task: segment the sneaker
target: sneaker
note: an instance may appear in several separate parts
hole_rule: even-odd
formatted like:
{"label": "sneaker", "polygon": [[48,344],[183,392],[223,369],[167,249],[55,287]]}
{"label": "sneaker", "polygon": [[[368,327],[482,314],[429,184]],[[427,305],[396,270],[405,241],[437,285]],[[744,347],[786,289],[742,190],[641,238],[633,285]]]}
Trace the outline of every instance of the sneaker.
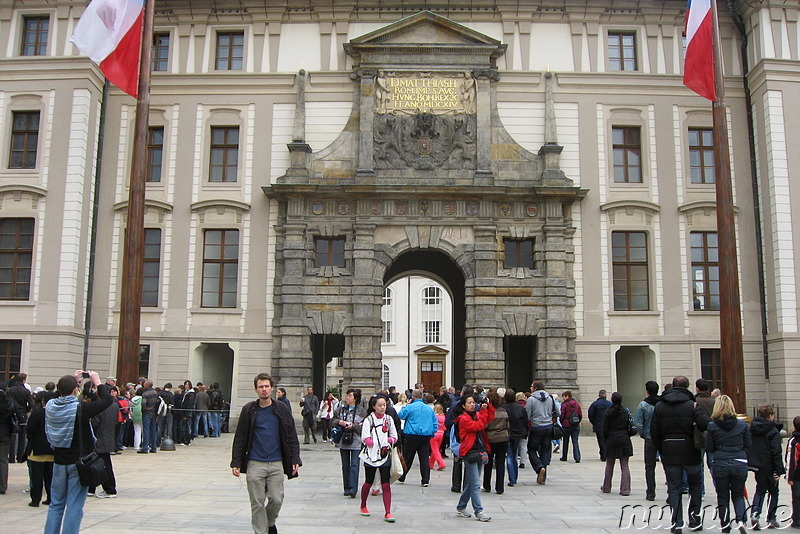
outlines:
{"label": "sneaker", "polygon": [[475,518],[479,521],[483,522],[487,522],[491,521],[491,517],[486,514],[482,511],[480,511],[475,513]]}
{"label": "sneaker", "polygon": [[751,519],[751,527],[749,527],[753,530],[758,531],[761,529],[758,516],[753,516]]}
{"label": "sneaker", "polygon": [[370,491],[372,496],[377,496],[381,494],[381,490],[376,489],[374,489]]}
{"label": "sneaker", "polygon": [[429,487],[429,483],[423,483],[422,482],[421,487]]}
{"label": "sneaker", "polygon": [[768,521],[768,529],[777,529],[781,528],[780,525],[776,519],[771,519],[769,520]]}
{"label": "sneaker", "polygon": [[122,450],[127,450],[127,447],[125,446],[123,446],[119,449]]}
{"label": "sneaker", "polygon": [[537,484],[542,485],[546,484],[546,468],[542,467],[539,472],[537,476]]}
{"label": "sneaker", "polygon": [[467,518],[471,517],[471,514],[469,513],[464,509],[456,509],[457,516],[460,517]]}
{"label": "sneaker", "polygon": [[560,446],[556,445],[554,448],[553,453],[557,453],[560,452]]}
{"label": "sneaker", "polygon": [[360,509],[361,516],[368,517],[370,516],[370,512],[369,512],[367,507],[365,506],[361,506]]}
{"label": "sneaker", "polygon": [[22,492],[24,494],[29,494],[30,492],[30,488],[25,488],[27,489],[23,489]]}
{"label": "sneaker", "polygon": [[110,494],[104,491],[105,490],[101,490],[96,493],[96,498],[102,498],[100,499],[110,498],[112,499],[117,497],[117,495],[115,494]]}
{"label": "sneaker", "polygon": [[93,491],[87,491],[87,495],[90,496],[95,496],[95,492]]}
{"label": "sneaker", "polygon": [[391,513],[386,513],[384,516],[384,521],[391,523],[393,523],[395,522],[395,518],[393,517]]}
{"label": "sneaker", "polygon": [[525,468],[525,464],[524,463],[520,463],[519,465],[519,469],[523,469]]}

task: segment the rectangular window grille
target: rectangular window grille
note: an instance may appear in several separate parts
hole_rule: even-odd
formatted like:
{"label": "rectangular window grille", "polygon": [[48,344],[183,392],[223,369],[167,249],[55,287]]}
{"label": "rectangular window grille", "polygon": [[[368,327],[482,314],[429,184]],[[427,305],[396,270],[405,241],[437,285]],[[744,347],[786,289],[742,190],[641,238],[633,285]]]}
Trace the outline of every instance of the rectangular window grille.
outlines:
{"label": "rectangular window grille", "polygon": [[239,230],[205,230],[203,266],[202,307],[223,308],[233,308],[237,307],[238,271]]}
{"label": "rectangular window grille", "polygon": [[153,38],[152,50],[151,55],[152,59],[151,66],[152,71],[161,72],[166,72],[168,69],[169,51],[170,43],[170,33],[154,33]]}
{"label": "rectangular window grille", "polygon": [[152,183],[161,181],[163,151],[164,127],[150,127],[148,131],[147,156],[147,160],[146,181]]}
{"label": "rectangular window grille", "polygon": [[0,382],[4,385],[14,376],[20,373],[22,345],[22,340],[0,340]]}
{"label": "rectangular window grille", "polygon": [[315,253],[315,267],[333,266],[338,267],[345,267],[345,262],[344,257],[345,241],[345,237],[316,237],[314,241]]}
{"label": "rectangular window grille", "polygon": [[49,24],[50,20],[49,16],[24,16],[23,21],[24,27],[20,54],[23,56],[41,56],[46,55],[49,32]]}
{"label": "rectangular window grille", "polygon": [[528,239],[519,240],[513,239],[504,239],[504,268],[520,268],[522,267],[532,269],[534,268],[534,239]]}
{"label": "rectangular window grille", "polygon": [[614,311],[649,311],[649,290],[647,236],[645,232],[612,232],[612,248]]}
{"label": "rectangular window grille", "polygon": [[690,161],[691,184],[715,184],[715,165],[713,143],[713,129],[706,129],[697,128],[688,130],[689,157]]}
{"label": "rectangular window grille", "polygon": [[243,66],[244,36],[244,32],[218,32],[217,37],[216,57],[215,66],[215,70],[242,70]]}
{"label": "rectangular window grille", "polygon": [[691,253],[692,286],[693,294],[693,310],[698,311],[715,311],[720,309],[720,291],[718,245],[718,237],[716,232],[694,232],[690,233]]}
{"label": "rectangular window grille", "polygon": [[14,169],[32,169],[36,168],[40,116],[40,111],[15,111],[12,115],[12,122],[11,141],[9,161],[9,168]]}
{"label": "rectangular window grille", "polygon": [[613,154],[614,178],[614,183],[642,183],[641,160],[641,152],[640,127],[613,127],[612,132]]}
{"label": "rectangular window grille", "polygon": [[150,345],[140,345],[138,364],[139,377],[143,377],[145,378],[149,377],[150,357]]}
{"label": "rectangular window grille", "polygon": [[239,127],[211,127],[211,134],[210,158],[209,177],[209,181],[214,182],[237,182],[238,176]]}
{"label": "rectangular window grille", "polygon": [[147,228],[145,231],[145,245],[143,263],[142,302],[142,307],[158,307],[159,297],[160,264],[161,244],[161,229],[155,228]]}
{"label": "rectangular window grille", "polygon": [[700,349],[701,363],[701,377],[705,380],[709,381],[712,389],[718,388],[722,389],[721,372],[721,353],[720,349]]}
{"label": "rectangular window grille", "polygon": [[608,32],[608,46],[609,68],[613,71],[637,71],[636,47],[635,42],[636,34],[628,32]]}
{"label": "rectangular window grille", "polygon": [[32,260],[34,233],[34,218],[5,218],[0,220],[0,300],[29,300],[32,264]]}

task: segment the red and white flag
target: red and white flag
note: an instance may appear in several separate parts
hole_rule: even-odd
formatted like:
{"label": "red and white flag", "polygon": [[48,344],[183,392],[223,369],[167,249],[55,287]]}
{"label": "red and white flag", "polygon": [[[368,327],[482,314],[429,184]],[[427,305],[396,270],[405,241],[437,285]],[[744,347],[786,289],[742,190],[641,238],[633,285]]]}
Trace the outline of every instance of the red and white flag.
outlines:
{"label": "red and white flag", "polygon": [[717,0],[688,0],[686,19],[686,47],[684,67],[684,85],[713,102],[717,100],[715,84],[714,61],[713,22],[711,2]]}
{"label": "red and white flag", "polygon": [[135,97],[138,93],[138,85],[144,6],[144,0],[93,0],[86,9],[77,24],[70,40],[77,48],[99,66],[106,78],[123,91]]}

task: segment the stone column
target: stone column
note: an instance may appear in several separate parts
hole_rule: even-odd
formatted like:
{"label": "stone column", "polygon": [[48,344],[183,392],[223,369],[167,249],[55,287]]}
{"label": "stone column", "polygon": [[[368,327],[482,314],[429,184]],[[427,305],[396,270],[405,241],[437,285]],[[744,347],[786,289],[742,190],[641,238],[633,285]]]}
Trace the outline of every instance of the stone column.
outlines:
{"label": "stone column", "polygon": [[536,378],[544,380],[547,387],[555,391],[577,388],[577,362],[574,346],[576,334],[574,318],[575,295],[573,278],[571,266],[573,259],[570,231],[564,220],[562,202],[556,198],[545,202],[545,216],[547,220],[543,230],[543,238],[546,284],[546,318],[539,333]]}
{"label": "stone column", "polygon": [[382,334],[381,310],[383,282],[377,275],[377,263],[375,259],[374,244],[375,224],[357,224],[353,226],[354,235],[352,267],[352,317],[349,330],[349,347],[345,349],[344,360],[345,365],[344,374],[345,386],[362,388],[365,394],[374,392],[380,387],[382,372],[381,338]]}
{"label": "stone column", "polygon": [[306,224],[296,221],[283,224],[278,230],[278,243],[275,260],[280,269],[276,276],[274,295],[274,300],[276,307],[276,340],[273,356],[273,376],[282,386],[305,387],[311,384],[312,374],[312,355],[309,331],[305,323],[303,297],[305,286],[302,274],[305,270],[306,246],[305,238]]}
{"label": "stone column", "polygon": [[360,115],[358,146],[358,169],[356,175],[356,183],[365,183],[372,184],[374,179],[374,138],[373,131],[375,103],[374,92],[374,87],[376,72],[371,70],[359,71],[356,79],[358,84],[358,99]]}
{"label": "stone column", "polygon": [[467,383],[478,383],[488,387],[505,385],[505,365],[502,344],[503,335],[497,318],[497,272],[496,227],[492,225],[474,227],[475,241],[474,247],[475,279],[467,281],[466,296],[467,316],[465,334],[467,338],[465,377]]}
{"label": "stone column", "polygon": [[491,168],[491,112],[492,108],[491,95],[491,81],[487,74],[476,76],[476,101],[477,123],[477,168],[474,180],[476,185],[491,185],[493,176]]}

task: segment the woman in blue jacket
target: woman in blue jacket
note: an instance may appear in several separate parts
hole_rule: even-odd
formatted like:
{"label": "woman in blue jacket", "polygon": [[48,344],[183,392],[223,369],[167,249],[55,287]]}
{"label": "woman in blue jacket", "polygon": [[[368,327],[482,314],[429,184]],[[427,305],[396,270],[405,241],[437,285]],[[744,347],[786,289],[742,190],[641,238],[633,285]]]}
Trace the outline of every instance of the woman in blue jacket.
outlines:
{"label": "woman in blue jacket", "polygon": [[[736,412],[731,399],[724,394],[716,399],[711,419],[707,429],[706,452],[714,455],[713,477],[717,495],[717,505],[723,533],[730,531],[734,527],[745,533],[746,509],[744,497],[744,490],[747,477],[747,451],[751,446],[751,437],[747,425],[744,421],[736,419]],[[730,519],[730,503],[732,499],[735,516],[733,524]]]}

